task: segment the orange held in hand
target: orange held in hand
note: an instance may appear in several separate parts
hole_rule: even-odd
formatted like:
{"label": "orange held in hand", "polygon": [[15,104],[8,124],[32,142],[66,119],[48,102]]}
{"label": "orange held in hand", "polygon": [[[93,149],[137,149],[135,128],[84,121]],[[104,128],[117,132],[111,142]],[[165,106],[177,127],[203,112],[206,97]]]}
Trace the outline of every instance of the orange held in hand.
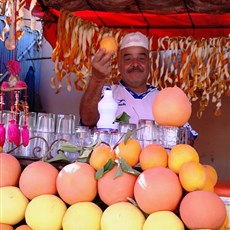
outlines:
{"label": "orange held in hand", "polygon": [[109,36],[107,37],[102,38],[101,42],[100,43],[100,49],[104,49],[103,48],[106,50],[106,54],[107,53],[111,51],[114,51],[116,54],[118,47],[118,46],[117,42],[114,37]]}

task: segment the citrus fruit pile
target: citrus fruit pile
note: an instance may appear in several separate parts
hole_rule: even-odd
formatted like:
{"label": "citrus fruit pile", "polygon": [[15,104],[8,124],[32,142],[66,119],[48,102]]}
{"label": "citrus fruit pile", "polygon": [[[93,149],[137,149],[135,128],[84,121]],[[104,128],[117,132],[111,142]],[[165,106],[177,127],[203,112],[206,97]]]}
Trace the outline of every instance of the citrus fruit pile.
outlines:
{"label": "citrus fruit pile", "polygon": [[[18,159],[8,153],[0,153],[0,205],[1,209],[0,230],[14,229],[21,230],[75,230],[79,229],[88,230],[168,230],[201,229],[223,230],[227,228],[228,220],[224,203],[213,190],[218,178],[215,168],[210,165],[200,163],[199,155],[195,148],[186,144],[179,144],[175,146],[168,152],[159,144],[150,144],[142,149],[138,140],[130,138],[126,141],[121,141],[114,149],[107,145],[102,144],[96,145],[92,151],[88,162],[81,162],[67,163],[61,170],[57,170],[52,164],[44,161],[35,161],[29,164],[22,170]],[[104,171],[99,178],[95,177],[99,171]],[[140,167],[136,167],[138,163]]]}

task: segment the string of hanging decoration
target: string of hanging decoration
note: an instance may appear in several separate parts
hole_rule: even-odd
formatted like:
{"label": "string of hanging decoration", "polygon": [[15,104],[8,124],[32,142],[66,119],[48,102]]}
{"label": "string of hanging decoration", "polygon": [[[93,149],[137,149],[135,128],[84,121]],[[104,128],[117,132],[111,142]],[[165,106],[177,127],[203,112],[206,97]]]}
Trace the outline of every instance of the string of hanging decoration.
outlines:
{"label": "string of hanging decoration", "polygon": [[[230,50],[230,38],[225,37],[205,38],[196,39],[192,37],[164,37],[158,39],[158,47],[156,51],[153,50],[153,37],[149,37],[152,63],[150,83],[161,88],[177,85],[187,94],[191,101],[195,101],[199,100],[200,106],[197,116],[201,117],[203,112],[210,102],[215,103],[216,107],[215,114],[217,116],[221,115],[221,102],[222,96],[226,95],[230,96],[230,68],[229,64]],[[126,32],[117,28],[99,27],[90,21],[84,20],[70,12],[63,9],[62,8],[58,22],[57,37],[57,42],[52,54],[52,59],[55,64],[54,70],[56,75],[51,78],[51,86],[56,89],[56,93],[59,93],[62,87],[62,82],[65,80],[67,84],[67,90],[71,90],[74,84],[75,90],[85,90],[87,86],[91,71],[91,59],[99,47],[100,40],[105,36],[114,36],[119,44],[122,37]],[[110,83],[117,83],[120,78],[115,57],[113,61],[113,66]],[[74,78],[72,83],[71,78],[73,72]]]}

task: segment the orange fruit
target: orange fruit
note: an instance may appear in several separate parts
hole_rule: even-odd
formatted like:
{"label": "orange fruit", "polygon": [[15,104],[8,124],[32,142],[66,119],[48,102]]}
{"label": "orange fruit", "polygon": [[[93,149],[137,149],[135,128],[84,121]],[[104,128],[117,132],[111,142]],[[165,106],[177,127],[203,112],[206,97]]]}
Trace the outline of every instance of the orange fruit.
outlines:
{"label": "orange fruit", "polygon": [[107,37],[103,37],[100,42],[100,49],[104,49],[103,48],[106,50],[106,54],[107,53],[111,51],[114,51],[116,54],[118,47],[118,46],[117,42],[114,37],[110,36],[105,36]]}
{"label": "orange fruit", "polygon": [[96,170],[98,170],[100,168],[104,167],[107,162],[111,159],[113,162],[115,159],[115,153],[113,149],[110,146],[106,145],[99,145],[94,148],[89,160],[89,164]]}
{"label": "orange fruit", "polygon": [[199,162],[199,157],[198,153],[195,148],[187,144],[177,144],[171,149],[168,155],[168,167],[173,171],[176,173],[179,173],[180,167],[186,162],[194,161],[195,162]]}
{"label": "orange fruit", "polygon": [[125,142],[124,140],[121,141],[115,149],[116,157],[118,158],[122,158],[131,166],[135,166],[139,161],[139,156],[141,152],[141,146],[138,140],[130,138]]}
{"label": "orange fruit", "polygon": [[137,177],[135,175],[123,172],[122,175],[118,176],[119,177],[114,178],[118,167],[116,164],[111,170],[101,177],[98,181],[98,194],[100,198],[105,204],[110,205],[119,202],[123,201],[127,201],[127,197],[132,198],[134,197],[134,185],[136,181]]}
{"label": "orange fruit", "polygon": [[140,167],[141,165],[142,170],[145,170],[149,168],[159,167],[157,166],[167,167],[168,154],[165,148],[158,144],[150,144],[148,145],[142,149],[142,150],[139,157]]}
{"label": "orange fruit", "polygon": [[203,165],[198,162],[185,162],[181,167],[179,171],[179,178],[182,186],[185,190],[189,192],[197,190],[200,190],[204,188],[206,181],[206,176],[207,178],[206,172],[203,166]]}
{"label": "orange fruit", "polygon": [[192,111],[191,104],[188,97],[187,96],[184,92],[183,90],[176,86],[172,87],[167,87],[161,90],[156,96],[153,103],[152,108],[153,116],[157,124],[164,126],[183,126],[189,119],[191,115]]}
{"label": "orange fruit", "polygon": [[19,187],[20,189],[27,198],[31,200],[37,196],[44,194],[53,194],[53,195],[57,193],[56,184],[56,180],[58,173],[58,171],[54,166],[47,162],[41,161],[36,161],[26,166],[26,167],[22,172],[19,181]]}
{"label": "orange fruit", "polygon": [[182,220],[188,229],[219,229],[223,224],[225,220],[226,216],[226,209],[222,200],[215,193],[201,190],[191,192],[187,193],[183,198],[180,204],[179,211],[180,216]]}
{"label": "orange fruit", "polygon": [[0,153],[0,187],[7,186],[17,186],[19,181],[19,179],[21,172],[21,166],[18,160],[13,156],[7,153]]}
{"label": "orange fruit", "polygon": [[15,230],[31,230],[33,229],[29,227],[29,226],[25,224],[23,225],[18,226]]}
{"label": "orange fruit", "polygon": [[214,186],[212,181],[210,177],[206,175],[206,179],[205,184],[202,189],[202,190],[211,191],[209,192],[214,192]]}
{"label": "orange fruit", "polygon": [[14,230],[13,226],[11,225],[0,223],[0,230]]}
{"label": "orange fruit", "polygon": [[182,188],[177,174],[168,168],[157,167],[155,168],[151,168],[144,171],[139,175],[136,181],[134,188],[134,196],[137,203],[141,210],[148,214],[158,211],[174,211],[178,206],[182,196]]}
{"label": "orange fruit", "polygon": [[227,214],[224,222],[219,230],[226,230],[230,228],[227,228],[229,220],[228,222],[228,216]]}
{"label": "orange fruit", "polygon": [[68,164],[64,167],[62,168],[57,177],[56,184],[59,196],[68,204],[72,205],[78,202],[85,201],[91,201],[96,197],[97,193],[97,186],[96,173],[93,167],[87,163],[77,162],[73,162],[75,163]]}
{"label": "orange fruit", "polygon": [[210,165],[205,164],[203,165],[205,169],[208,176],[208,178],[209,176],[211,180],[214,187],[216,184],[218,179],[218,175],[217,172],[214,167]]}

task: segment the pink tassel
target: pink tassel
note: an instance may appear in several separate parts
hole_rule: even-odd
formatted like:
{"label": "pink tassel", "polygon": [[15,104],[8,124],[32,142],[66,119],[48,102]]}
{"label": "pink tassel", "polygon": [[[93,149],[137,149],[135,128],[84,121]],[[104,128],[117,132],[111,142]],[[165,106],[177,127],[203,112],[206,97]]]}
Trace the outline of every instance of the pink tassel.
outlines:
{"label": "pink tassel", "polygon": [[8,127],[8,136],[9,142],[11,142],[15,144],[17,146],[21,145],[20,144],[20,130],[18,126],[18,123],[17,125],[15,120],[10,120],[10,123]]}
{"label": "pink tassel", "polygon": [[5,142],[5,136],[6,132],[5,129],[4,124],[0,123],[0,145],[2,148]]}
{"label": "pink tassel", "polygon": [[29,142],[29,131],[27,125],[23,125],[22,130],[21,137],[22,135],[22,143],[24,147],[28,146]]}

